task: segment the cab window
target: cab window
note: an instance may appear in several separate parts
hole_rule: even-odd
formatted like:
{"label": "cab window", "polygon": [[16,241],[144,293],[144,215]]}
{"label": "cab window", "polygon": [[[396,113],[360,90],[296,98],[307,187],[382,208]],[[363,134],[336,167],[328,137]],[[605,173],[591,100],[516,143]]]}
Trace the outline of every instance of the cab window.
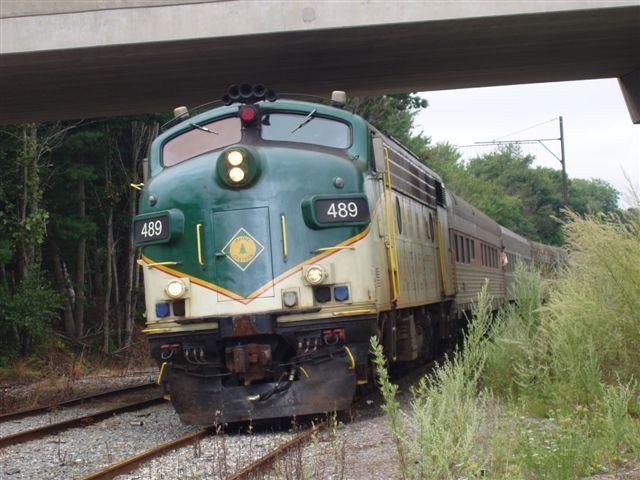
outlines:
{"label": "cab window", "polygon": [[205,153],[221,149],[241,141],[241,123],[239,118],[235,117],[231,117],[200,125],[210,131],[201,130],[195,128],[169,140],[164,145],[162,153],[162,162],[165,167],[170,167]]}
{"label": "cab window", "polygon": [[348,148],[351,144],[351,131],[348,125],[339,121],[314,116],[310,114],[306,115],[283,113],[266,113],[262,119],[261,135],[263,140],[304,143],[342,149]]}

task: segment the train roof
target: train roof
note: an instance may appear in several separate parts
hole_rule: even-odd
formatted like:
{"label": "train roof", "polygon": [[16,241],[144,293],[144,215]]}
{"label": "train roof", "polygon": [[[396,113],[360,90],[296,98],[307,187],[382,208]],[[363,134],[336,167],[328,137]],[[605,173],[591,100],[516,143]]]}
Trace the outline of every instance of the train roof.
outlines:
{"label": "train roof", "polygon": [[501,232],[505,249],[523,256],[526,258],[531,258],[531,248],[530,241],[526,238],[516,233],[501,225],[500,226]]}
{"label": "train roof", "polygon": [[451,228],[470,235],[497,246],[499,246],[499,240],[501,232],[499,224],[481,211],[460,197],[452,193],[448,193],[451,199]]}
{"label": "train roof", "polygon": [[[296,100],[283,99],[279,99],[273,102],[262,101],[255,104],[265,111],[274,110],[284,110],[306,114],[315,109],[319,116],[328,116],[333,117],[347,121],[351,123],[358,123],[367,124],[362,118],[346,109],[323,104]],[[236,113],[241,103],[234,103],[234,104],[212,108],[185,119],[173,125],[158,136],[154,142],[162,142],[167,138],[174,136],[181,132],[194,128],[189,124],[194,123],[205,123],[212,119]]]}

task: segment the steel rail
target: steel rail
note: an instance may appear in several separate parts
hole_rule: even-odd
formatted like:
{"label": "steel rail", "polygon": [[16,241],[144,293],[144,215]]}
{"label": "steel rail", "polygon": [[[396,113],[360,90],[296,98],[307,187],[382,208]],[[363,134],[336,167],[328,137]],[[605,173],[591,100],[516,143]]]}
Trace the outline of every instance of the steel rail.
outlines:
{"label": "steel rail", "polygon": [[88,401],[92,400],[120,394],[124,394],[156,386],[156,382],[150,382],[133,386],[105,391],[92,395],[83,396],[60,402],[32,408],[18,410],[0,415],[0,423],[11,420],[15,420],[40,413],[79,404]]}
{"label": "steel rail", "polygon": [[240,480],[255,475],[262,470],[267,468],[276,460],[292,448],[305,442],[315,433],[321,430],[327,426],[327,422],[322,422],[317,424],[288,441],[277,447],[262,457],[243,468],[229,477],[228,480]]}
{"label": "steel rail", "polygon": [[8,446],[22,443],[36,439],[71,428],[79,426],[86,426],[107,418],[115,414],[142,409],[166,401],[162,395],[158,395],[149,399],[130,403],[79,417],[72,418],[67,420],[20,432],[8,436],[0,437],[0,449]]}
{"label": "steel rail", "polygon": [[144,463],[170,450],[178,448],[192,444],[214,431],[214,427],[207,427],[188,434],[166,443],[157,446],[97,471],[81,478],[78,480],[109,480],[121,475],[125,474],[137,468]]}
{"label": "steel rail", "polygon": [[[134,470],[146,462],[163,454],[168,451],[190,445],[215,432],[215,426],[209,426],[137,454],[78,479],[79,480],[110,480]],[[279,457],[295,446],[304,442],[316,432],[327,426],[326,422],[321,422],[271,451],[269,453],[233,474],[228,480],[239,480],[266,468]]]}

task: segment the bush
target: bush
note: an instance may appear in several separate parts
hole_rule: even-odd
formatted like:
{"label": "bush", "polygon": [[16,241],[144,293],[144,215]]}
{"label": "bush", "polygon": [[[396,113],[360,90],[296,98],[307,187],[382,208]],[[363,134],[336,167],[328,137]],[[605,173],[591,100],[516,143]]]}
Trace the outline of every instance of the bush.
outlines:
{"label": "bush", "polygon": [[[507,314],[490,349],[483,379],[498,395],[511,395],[541,407],[537,413],[545,414],[544,409],[572,408],[576,405],[592,406],[601,399],[607,384],[625,384],[640,375],[640,229],[633,217],[621,222],[617,217],[597,218],[572,216],[564,228],[570,253],[565,267],[558,278],[545,286],[537,273],[523,265],[517,265],[516,304]],[[542,290],[548,290],[548,302],[542,307]]]}
{"label": "bush", "polygon": [[377,378],[385,403],[384,409],[388,415],[393,438],[396,445],[403,478],[434,479],[477,475],[484,463],[476,449],[483,420],[482,407],[483,401],[477,394],[477,383],[483,368],[486,356],[485,345],[491,322],[491,299],[484,286],[474,311],[474,319],[470,324],[464,338],[464,351],[456,350],[452,356],[436,367],[431,377],[423,377],[413,391],[409,414],[403,414],[396,399],[397,386],[390,382],[382,350],[376,338],[372,338],[371,344],[377,370]]}
{"label": "bush", "polygon": [[37,350],[50,338],[52,323],[58,316],[60,307],[60,301],[59,296],[42,276],[39,271],[31,271],[19,285],[13,294],[0,288],[0,365],[5,365],[13,361],[20,355],[28,355]]}
{"label": "bush", "polygon": [[397,390],[389,381],[380,345],[372,342],[381,387],[405,478],[475,478],[487,470],[490,478],[552,479],[576,479],[638,465],[640,461],[640,392],[638,386],[640,371],[640,218],[636,212],[626,216],[582,217],[571,215],[564,227],[569,253],[566,264],[553,280],[542,280],[539,272],[519,263],[516,269],[516,302],[499,312],[492,327],[489,299],[485,289],[480,295],[464,341],[464,347],[436,368],[430,377],[421,379],[404,414],[395,398]]}

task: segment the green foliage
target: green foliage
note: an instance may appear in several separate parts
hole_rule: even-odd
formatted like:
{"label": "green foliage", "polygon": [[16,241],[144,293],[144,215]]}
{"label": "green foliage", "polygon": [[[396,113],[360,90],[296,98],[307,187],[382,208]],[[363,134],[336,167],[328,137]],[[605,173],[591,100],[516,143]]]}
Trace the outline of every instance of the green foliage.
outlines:
{"label": "green foliage", "polygon": [[382,345],[379,342],[376,336],[371,337],[371,352],[373,356],[373,360],[376,370],[376,375],[379,387],[385,402],[382,407],[387,415],[391,430],[393,440],[395,445],[399,463],[404,479],[406,476],[407,462],[406,455],[403,419],[399,403],[396,398],[398,390],[398,386],[392,383],[390,377],[387,367]]}
{"label": "green foliage", "polygon": [[583,215],[604,212],[614,212],[617,208],[617,204],[620,194],[612,185],[601,179],[594,179],[586,180],[577,178],[570,181],[569,188],[570,208],[576,213]]}
{"label": "green foliage", "polygon": [[[637,419],[640,367],[640,218],[631,211],[625,216],[581,217],[572,214],[564,228],[570,251],[566,267],[554,281],[543,283],[537,273],[521,265],[517,267],[518,301],[500,323],[490,347],[482,380],[493,393],[517,406],[521,416],[515,418],[510,433],[500,435],[511,435],[517,447],[506,456],[512,461],[517,458],[526,478],[580,478],[609,469],[630,459],[640,460],[640,423]],[[542,420],[530,419],[531,414],[547,417]],[[543,305],[544,296],[549,300]]]}
{"label": "green foliage", "polygon": [[[448,144],[439,144],[428,148],[424,162],[441,176],[448,187],[502,225],[529,238],[551,244],[563,244],[561,225],[555,218],[560,217],[563,205],[562,192],[562,176],[559,170],[533,166],[534,157],[525,154],[516,146],[506,146],[484,155],[473,158],[465,164],[456,148]],[[602,180],[569,179],[569,208],[577,213],[616,212],[619,194],[611,185]]]}
{"label": "green foliage", "polygon": [[567,263],[554,279],[543,280],[539,272],[521,263],[516,264],[515,303],[500,311],[495,319],[491,320],[490,301],[485,292],[481,294],[465,338],[465,347],[435,369],[430,378],[420,381],[406,414],[401,410],[387,376],[379,374],[384,363],[379,349],[374,349],[379,378],[388,411],[395,411],[391,424],[397,448],[402,449],[405,460],[402,469],[407,478],[476,478],[484,470],[489,478],[545,479],[577,479],[614,471],[640,462],[640,390],[638,383],[640,372],[640,217],[634,208],[624,214],[583,217],[571,214],[563,227],[570,248]]}
{"label": "green foliage", "polygon": [[464,339],[464,350],[456,350],[451,358],[447,359],[435,369],[430,378],[424,377],[413,391],[409,413],[404,416],[395,397],[398,388],[390,382],[381,348],[376,340],[372,339],[372,351],[377,370],[377,377],[385,403],[384,408],[387,414],[399,457],[401,470],[404,478],[426,479],[457,478],[464,476],[475,477],[481,470],[484,461],[476,454],[483,418],[483,400],[476,395],[476,387],[486,359],[485,344],[491,323],[491,300],[485,285],[480,295]]}
{"label": "green foliage", "polygon": [[506,320],[492,347],[485,379],[500,394],[510,393],[542,405],[540,412],[569,405],[594,405],[602,396],[605,385],[613,381],[626,383],[640,376],[640,264],[640,223],[637,217],[630,216],[623,222],[614,216],[600,218],[571,216],[564,229],[570,251],[566,268],[547,290],[549,298],[545,306],[541,308],[541,283],[538,274],[521,265],[517,267],[519,301]]}
{"label": "green foliage", "polygon": [[42,273],[37,269],[33,269],[28,272],[27,276],[17,287],[15,292],[11,293],[0,287],[0,353],[0,367],[20,355],[29,355],[34,351],[38,351],[49,340],[52,328],[52,322],[58,317],[60,305],[60,299],[51,286],[43,277]]}
{"label": "green foliage", "polygon": [[426,146],[429,142],[428,137],[413,133],[413,121],[418,112],[428,106],[428,101],[414,94],[392,94],[392,95],[361,97],[356,97],[349,100],[348,105],[357,114],[361,116],[382,131],[392,136],[405,146],[418,155],[426,153]]}

